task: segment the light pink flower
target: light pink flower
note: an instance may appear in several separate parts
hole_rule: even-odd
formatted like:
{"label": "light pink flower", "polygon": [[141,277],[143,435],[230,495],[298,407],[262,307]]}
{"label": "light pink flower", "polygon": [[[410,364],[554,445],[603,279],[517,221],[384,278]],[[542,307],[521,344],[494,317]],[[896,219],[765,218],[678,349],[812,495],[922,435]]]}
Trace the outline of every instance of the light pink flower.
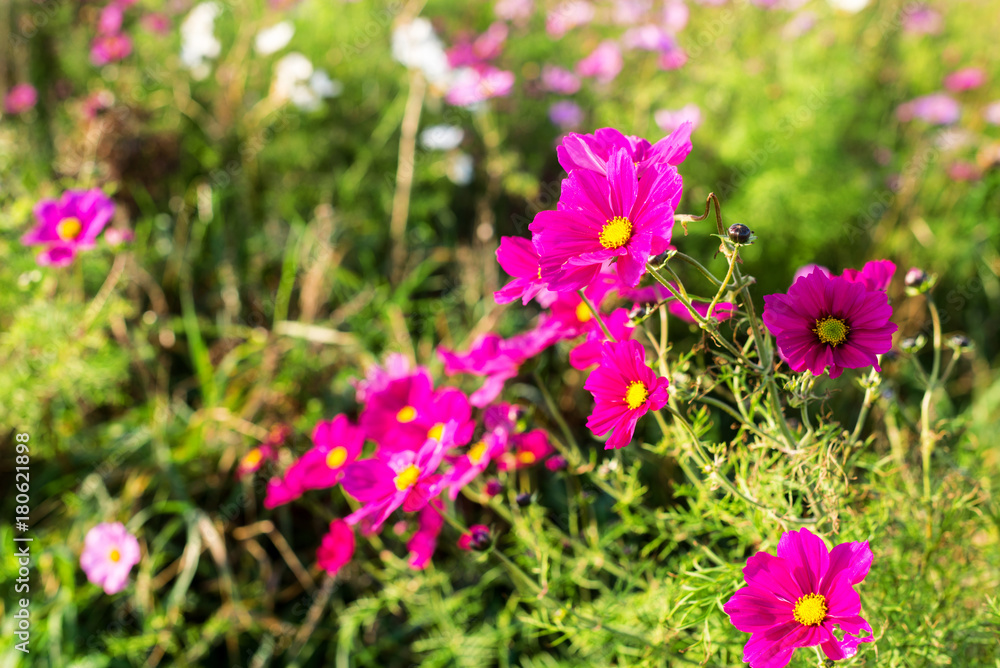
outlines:
{"label": "light pink flower", "polygon": [[580,88],[580,79],[574,74],[568,70],[554,65],[547,64],[543,66],[541,77],[543,88],[551,92],[568,95],[576,93]]}
{"label": "light pink flower", "polygon": [[974,89],[983,85],[987,79],[986,73],[982,69],[974,67],[970,67],[955,71],[945,77],[944,84],[947,89],[953,92],[959,92]]}
{"label": "light pink flower", "polygon": [[13,86],[8,92],[4,99],[4,109],[7,114],[16,115],[23,113],[33,108],[37,103],[38,97],[37,90],[31,84],[21,83]]}
{"label": "light pink flower", "polygon": [[589,23],[594,17],[595,12],[593,6],[585,0],[566,0],[551,10],[547,16],[546,29],[549,35],[558,40],[571,29]]}
{"label": "light pink flower", "polygon": [[576,70],[581,77],[593,77],[601,83],[609,83],[615,79],[623,67],[624,61],[617,43],[612,40],[605,40],[599,44],[591,54],[577,63]]}
{"label": "light pink flower", "polygon": [[678,129],[685,123],[689,123],[691,132],[698,128],[702,121],[701,111],[698,105],[691,103],[679,109],[674,110],[664,109],[659,110],[654,113],[654,120],[658,127],[666,132],[671,133]]}
{"label": "light pink flower", "polygon": [[85,538],[84,549],[80,558],[80,565],[91,583],[101,586],[108,595],[115,594],[125,588],[131,568],[139,561],[141,556],[139,543],[135,537],[129,533],[122,523],[100,523],[90,529]]}
{"label": "light pink flower", "polygon": [[509,95],[516,79],[512,72],[500,70],[491,66],[462,67],[454,72],[454,79],[445,97],[448,103],[457,106],[470,106],[488,99]]}
{"label": "light pink flower", "polygon": [[91,46],[91,62],[96,66],[102,66],[122,60],[132,53],[132,40],[127,34],[116,33],[114,34],[105,34],[97,36]]}

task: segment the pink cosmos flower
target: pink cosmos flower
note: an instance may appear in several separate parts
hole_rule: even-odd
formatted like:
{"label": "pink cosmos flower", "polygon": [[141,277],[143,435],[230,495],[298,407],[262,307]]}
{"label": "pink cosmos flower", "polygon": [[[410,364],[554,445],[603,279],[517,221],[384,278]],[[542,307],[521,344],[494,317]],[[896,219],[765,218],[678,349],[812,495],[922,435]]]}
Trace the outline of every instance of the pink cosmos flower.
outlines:
{"label": "pink cosmos flower", "polygon": [[263,504],[265,508],[271,509],[290,502],[298,498],[302,495],[302,490],[296,482],[276,476],[268,481],[265,497]]}
{"label": "pink cosmos flower", "polygon": [[653,24],[648,24],[628,29],[622,36],[622,45],[627,49],[636,49],[650,51],[666,51],[672,48],[675,43],[673,38],[660,26]]}
{"label": "pink cosmos flower", "polygon": [[390,353],[385,357],[385,367],[376,364],[369,366],[364,380],[353,379],[350,381],[356,391],[356,400],[360,403],[367,403],[371,394],[383,391],[391,381],[410,375],[411,365],[409,359],[401,353]]}
{"label": "pink cosmos flower", "polygon": [[551,104],[549,111],[549,117],[552,122],[561,129],[565,130],[577,128],[583,123],[584,117],[584,113],[580,106],[569,100],[562,100]]}
{"label": "pink cosmos flower", "polygon": [[[762,551],[750,557],[743,571],[747,585],[736,592],[723,607],[734,626],[741,631],[752,634],[745,647],[743,659],[752,668],[784,668],[789,662],[796,648],[819,645],[829,659],[836,661],[854,656],[860,642],[873,642],[871,626],[860,616],[861,600],[853,585],[861,583],[869,572],[873,557],[867,541],[842,543],[829,550],[821,539],[804,528],[783,533],[777,548],[777,557]],[[839,641],[833,632],[836,625],[846,633]]]}
{"label": "pink cosmos flower", "polygon": [[670,71],[679,69],[685,65],[688,59],[686,52],[681,47],[675,47],[661,53],[658,63],[661,70]]}
{"label": "pink cosmos flower", "polygon": [[[600,328],[589,307],[576,292],[560,292],[550,308],[550,315],[545,319],[546,323],[558,328],[558,340],[564,340],[573,339]],[[584,294],[599,312],[601,305],[611,286],[606,282],[594,281],[585,288]]]}
{"label": "pink cosmos flower", "polygon": [[670,240],[674,212],[682,193],[682,180],[676,169],[668,165],[649,167],[639,181],[637,166],[625,149],[619,149],[608,159],[606,176],[587,170],[574,170],[564,182],[558,210],[539,212],[529,226],[535,247],[539,251],[542,279],[549,282],[549,289],[560,291],[578,289],[592,283],[606,262],[614,261],[621,280],[629,286],[636,286],[644,272],[647,258],[665,249]]}
{"label": "pink cosmos flower", "polygon": [[484,434],[482,439],[470,446],[466,452],[455,459],[452,468],[446,475],[442,485],[448,489],[449,498],[455,500],[462,488],[484,472],[491,462],[506,451],[508,439],[507,430],[500,428],[496,428]]}
{"label": "pink cosmos flower", "polygon": [[100,15],[97,28],[99,34],[115,34],[120,32],[123,20],[124,12],[124,8],[117,4],[112,3],[103,8]]}
{"label": "pink cosmos flower", "polygon": [[37,90],[31,84],[21,83],[11,87],[4,99],[4,110],[7,114],[16,115],[23,113],[33,108],[37,103],[38,97]]}
{"label": "pink cosmos flower", "polygon": [[293,463],[286,472],[281,485],[275,488],[273,497],[270,488],[264,503],[265,507],[270,508],[292,501],[306,491],[331,488],[338,484],[346,469],[362,452],[364,441],[364,435],[361,429],[353,425],[345,415],[338,415],[331,421],[321,421],[315,427],[312,436],[314,446]]}
{"label": "pink cosmos flower", "polygon": [[584,0],[566,0],[548,13],[546,23],[546,30],[551,37],[558,39],[573,28],[589,23],[594,17],[595,11],[592,5]]}
{"label": "pink cosmos flower", "polygon": [[473,549],[480,550],[484,549],[489,546],[490,540],[490,534],[489,527],[479,524],[470,526],[468,531],[461,536],[457,542],[457,544],[460,549],[468,551]]}
{"label": "pink cosmos flower", "polygon": [[612,40],[605,40],[598,45],[592,53],[577,63],[576,72],[583,77],[592,77],[602,83],[609,83],[615,79],[623,67],[624,63],[622,55],[617,43]]}
{"label": "pink cosmos flower", "polygon": [[888,321],[893,312],[883,291],[868,289],[865,282],[854,282],[842,277],[832,277],[819,270],[797,279],[785,294],[765,295],[764,323],[775,337],[779,351],[793,371],[800,372],[807,369],[817,377],[828,371],[830,378],[837,378],[845,368],[864,368],[873,366],[880,371],[877,355],[890,351],[892,335],[898,327]]}
{"label": "pink cosmos flower", "polygon": [[557,149],[557,156],[560,164],[567,173],[571,173],[575,169],[583,169],[597,172],[602,175],[607,175],[607,163],[618,150],[625,150],[630,160],[635,164],[640,179],[647,169],[654,165],[680,165],[693,148],[689,137],[694,127],[689,123],[682,123],[667,136],[654,144],[642,138],[624,135],[614,128],[601,128],[593,134],[568,134]]}
{"label": "pink cosmos flower", "polygon": [[967,162],[954,162],[947,169],[947,173],[950,179],[957,182],[970,181],[981,179],[982,173],[976,164]]}
{"label": "pink cosmos flower", "polygon": [[323,537],[317,552],[317,562],[320,568],[327,572],[331,576],[336,575],[342,567],[350,561],[355,551],[355,536],[351,525],[341,519],[335,519],[330,523],[328,532]]}
{"label": "pink cosmos flower", "polygon": [[80,558],[80,565],[91,583],[101,586],[108,595],[115,594],[125,588],[131,568],[139,561],[141,556],[139,543],[135,537],[129,533],[123,523],[100,523],[90,529],[85,537],[84,548]]}
{"label": "pink cosmos flower", "polygon": [[437,539],[445,522],[441,513],[443,509],[440,500],[434,499],[421,510],[418,517],[419,528],[407,543],[407,547],[410,552],[409,566],[415,570],[423,570],[429,564],[437,545]]}
{"label": "pink cosmos flower", "polygon": [[961,117],[961,110],[958,102],[946,94],[942,93],[937,93],[914,99],[899,106],[896,111],[897,119],[905,122],[917,118],[932,124],[948,125],[955,122]]}
{"label": "pink cosmos flower", "polygon": [[456,444],[454,438],[459,423],[452,421],[445,425],[440,439],[428,438],[419,451],[405,450],[389,454],[386,458],[374,458],[357,461],[346,469],[342,482],[343,489],[362,503],[361,507],[345,519],[352,526],[363,520],[371,522],[365,533],[376,533],[392,512],[401,506],[405,512],[417,512],[442,490],[441,477],[437,471],[446,450]]}
{"label": "pink cosmos flower", "polygon": [[532,15],[534,8],[534,0],[498,0],[494,7],[494,12],[497,18],[511,21],[519,25],[524,24]]}
{"label": "pink cosmos flower", "polygon": [[482,65],[473,67],[464,67],[455,71],[454,80],[445,97],[448,103],[457,106],[469,106],[496,97],[502,97],[510,94],[516,77],[512,72],[500,70],[492,66]]}
{"label": "pink cosmos flower", "polygon": [[276,425],[271,430],[265,442],[259,446],[252,449],[241,459],[236,471],[236,477],[240,478],[248,474],[258,471],[265,462],[277,460],[278,448],[285,442],[292,429],[286,425]]}
{"label": "pink cosmos flower", "polygon": [[143,16],[141,20],[141,24],[144,29],[150,32],[160,35],[165,35],[169,33],[171,29],[171,19],[165,14],[157,12],[152,12]]}
{"label": "pink cosmos flower", "polygon": [[484,384],[469,397],[469,402],[475,407],[484,407],[496,399],[502,391],[506,381],[516,376],[521,363],[539,354],[560,338],[558,328],[553,323],[542,323],[533,330],[505,339],[494,333],[488,333],[477,338],[466,353],[457,353],[440,346],[437,353],[444,363],[447,376],[465,373],[486,377]]}
{"label": "pink cosmos flower", "polygon": [[573,73],[568,70],[554,65],[547,64],[542,67],[541,79],[543,88],[551,92],[559,94],[571,95],[577,92],[580,88],[580,79]]}
{"label": "pink cosmos flower", "polygon": [[677,34],[687,25],[689,17],[689,10],[686,4],[681,0],[669,0],[664,3],[663,9],[662,22],[665,28],[672,34]]}
{"label": "pink cosmos flower", "polygon": [[[600,364],[604,345],[607,340],[601,327],[595,322],[593,326],[588,333],[586,340],[578,345],[570,351],[569,360],[572,367],[581,370]],[[605,325],[616,341],[624,341],[631,337],[634,327],[630,321],[627,309],[619,308],[604,318]]]}
{"label": "pink cosmos flower", "polygon": [[925,5],[908,5],[902,9],[904,13],[902,25],[904,31],[914,34],[939,34],[943,29],[943,22],[941,14]]}
{"label": "pink cosmos flower", "polygon": [[987,79],[986,73],[982,69],[974,67],[969,67],[954,72],[945,77],[944,84],[947,89],[953,92],[959,92],[974,89],[983,85]]}
{"label": "pink cosmos flower", "polygon": [[548,434],[543,430],[537,429],[523,433],[510,435],[510,441],[513,445],[513,452],[505,452],[496,460],[499,471],[511,471],[535,465],[555,451],[549,440]]}
{"label": "pink cosmos flower", "polygon": [[549,306],[556,298],[556,293],[550,291],[546,288],[547,283],[540,278],[540,267],[538,253],[530,240],[518,237],[502,237],[496,256],[501,267],[514,278],[502,288],[494,293],[495,301],[499,304],[509,303],[520,297],[524,306],[533,298],[543,307]]}
{"label": "pink cosmos flower", "polygon": [[120,33],[114,34],[106,34],[97,36],[91,46],[91,62],[96,66],[101,66],[122,60],[132,53],[132,40],[128,35]]}
{"label": "pink cosmos flower", "polygon": [[78,251],[94,248],[98,236],[114,215],[115,204],[99,188],[86,191],[73,190],[65,191],[58,201],[48,199],[39,201],[34,208],[34,214],[38,223],[20,239],[24,245],[42,245],[46,248],[35,258],[41,266],[65,266],[70,264]]}
{"label": "pink cosmos flower", "polygon": [[842,275],[848,281],[861,283],[870,291],[886,291],[895,273],[896,265],[888,260],[877,260],[866,263],[861,271],[849,268],[845,269]]}
{"label": "pink cosmos flower", "polygon": [[445,388],[434,392],[427,369],[419,368],[415,373],[389,382],[381,391],[372,393],[360,417],[361,426],[367,436],[378,443],[381,448],[389,452],[419,449],[428,438],[439,438],[445,423],[451,420],[457,421],[459,426],[456,438],[459,444],[467,443],[471,436],[474,425],[468,400],[460,390],[453,388]]}
{"label": "pink cosmos flower", "polygon": [[628,445],[633,437],[637,421],[650,410],[659,410],[668,400],[668,380],[655,374],[644,361],[644,348],[638,341],[630,340],[616,343],[606,343],[602,352],[601,364],[586,380],[584,388],[593,394],[595,401],[594,409],[586,425],[598,436],[612,432],[604,449],[617,449]]}

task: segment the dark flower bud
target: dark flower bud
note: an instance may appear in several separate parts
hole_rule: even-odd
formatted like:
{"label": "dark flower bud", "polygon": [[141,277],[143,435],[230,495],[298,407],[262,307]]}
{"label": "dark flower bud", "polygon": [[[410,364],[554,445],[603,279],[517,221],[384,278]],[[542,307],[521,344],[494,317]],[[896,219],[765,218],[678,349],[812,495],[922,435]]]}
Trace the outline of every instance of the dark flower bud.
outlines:
{"label": "dark flower bud", "polygon": [[737,223],[730,226],[728,230],[728,236],[731,242],[738,244],[747,244],[751,242],[753,237],[753,233],[746,225]]}
{"label": "dark flower bud", "polygon": [[961,334],[957,334],[949,338],[948,345],[959,352],[964,352],[972,350],[973,344],[967,336]]}
{"label": "dark flower bud", "polygon": [[919,287],[925,283],[928,277],[926,273],[921,269],[915,267],[908,270],[905,276],[904,281],[905,286],[915,288]]}
{"label": "dark flower bud", "polygon": [[500,494],[502,490],[502,484],[498,479],[494,478],[487,481],[485,487],[485,493],[491,497],[496,496]]}
{"label": "dark flower bud", "polygon": [[651,264],[657,267],[661,266],[668,260],[670,256],[670,252],[668,251],[652,257],[648,260]]}
{"label": "dark flower bud", "polygon": [[516,500],[517,504],[522,507],[529,506],[532,502],[532,494],[528,493],[517,494]]}
{"label": "dark flower bud", "polygon": [[460,549],[466,550],[485,551],[490,547],[492,541],[489,528],[484,525],[478,524],[470,527],[467,533],[463,534],[458,541],[458,545]]}

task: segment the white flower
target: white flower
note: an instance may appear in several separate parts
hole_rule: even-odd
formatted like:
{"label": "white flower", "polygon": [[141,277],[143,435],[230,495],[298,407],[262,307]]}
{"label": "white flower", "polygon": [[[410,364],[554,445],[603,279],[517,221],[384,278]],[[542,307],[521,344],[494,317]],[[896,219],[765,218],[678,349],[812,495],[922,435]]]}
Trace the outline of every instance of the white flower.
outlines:
{"label": "white flower", "polygon": [[456,148],[461,142],[464,136],[464,131],[459,127],[448,125],[437,125],[426,128],[421,134],[420,139],[421,144],[425,149],[446,151]]}
{"label": "white flower", "polygon": [[445,51],[442,44],[434,32],[431,23],[427,19],[419,17],[409,23],[398,26],[392,33],[392,52],[395,59],[407,67],[421,70],[430,83],[444,87],[448,81],[450,69]]}
{"label": "white flower", "polygon": [[339,96],[343,91],[343,85],[340,81],[331,79],[325,70],[319,69],[314,72],[309,81],[310,88],[321,98],[330,98]]}
{"label": "white flower", "polygon": [[869,0],[828,0],[830,5],[837,9],[840,9],[848,12],[855,13],[863,9],[869,4]]}
{"label": "white flower", "polygon": [[312,63],[301,53],[293,52],[280,59],[275,66],[275,78],[272,88],[273,96],[282,101],[289,101],[299,108],[309,112],[319,108],[322,98],[339,96],[344,86],[338,81],[332,80],[324,70],[314,70]]}
{"label": "white flower", "polygon": [[454,183],[461,186],[468,185],[472,181],[474,173],[474,162],[472,157],[464,152],[460,152],[451,156],[447,165],[447,177]]}
{"label": "white flower", "polygon": [[288,45],[294,34],[294,27],[290,21],[283,21],[269,28],[263,29],[256,34],[255,41],[255,45],[256,51],[262,55],[269,55],[275,53]]}
{"label": "white flower", "polygon": [[215,18],[222,12],[221,6],[214,2],[204,2],[194,7],[180,27],[181,41],[181,52],[180,57],[183,64],[192,71],[193,79],[204,79],[211,70],[205,60],[217,58],[221,52],[221,43],[213,35]]}

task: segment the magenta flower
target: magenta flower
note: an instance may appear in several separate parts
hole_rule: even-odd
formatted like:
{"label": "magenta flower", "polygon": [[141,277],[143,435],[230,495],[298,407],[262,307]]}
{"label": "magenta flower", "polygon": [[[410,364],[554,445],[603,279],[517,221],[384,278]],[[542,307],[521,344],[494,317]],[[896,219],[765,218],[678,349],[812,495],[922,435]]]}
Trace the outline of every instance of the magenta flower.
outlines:
{"label": "magenta flower", "polygon": [[442,513],[442,506],[440,500],[434,499],[421,510],[418,517],[418,529],[407,543],[407,547],[410,552],[409,566],[415,570],[423,570],[429,564],[437,545],[437,539],[445,522]]}
{"label": "magenta flower", "polygon": [[269,493],[265,500],[265,507],[271,508],[294,500],[306,491],[331,488],[338,484],[346,469],[362,452],[364,441],[364,434],[359,428],[353,425],[345,415],[339,415],[331,421],[321,421],[315,427],[312,436],[314,446],[293,463],[286,472],[281,485],[275,488],[273,496]]}
{"label": "magenta flower", "polygon": [[667,33],[665,29],[655,24],[647,24],[630,28],[622,35],[622,44],[627,49],[634,49],[650,51],[665,51],[673,48],[675,43],[673,38]]}
{"label": "magenta flower", "polygon": [[37,90],[31,84],[21,83],[11,87],[4,99],[4,110],[6,114],[17,115],[23,113],[33,108],[37,103],[38,97]]}
{"label": "magenta flower", "polygon": [[953,92],[959,92],[974,89],[983,85],[987,79],[986,73],[982,69],[974,67],[969,67],[958,70],[946,76],[944,80],[944,84],[947,89]]}
{"label": "magenta flower", "polygon": [[621,342],[605,344],[599,368],[592,372],[583,387],[594,395],[595,403],[594,409],[586,425],[598,436],[612,432],[604,449],[617,449],[628,445],[632,440],[637,421],[650,410],[659,410],[668,400],[668,380],[655,374],[644,362],[644,347],[637,341],[630,340]]}
{"label": "magenta flower", "polygon": [[519,237],[502,237],[496,256],[500,265],[514,279],[493,294],[497,304],[505,304],[520,298],[523,305],[527,305],[533,297],[543,307],[549,306],[556,298],[556,293],[550,291],[546,288],[547,283],[540,278],[541,271],[537,251],[530,240]]}
{"label": "magenta flower", "polygon": [[929,95],[917,98],[898,107],[896,113],[898,119],[905,122],[917,118],[932,124],[948,125],[957,121],[961,115],[961,109],[958,102],[943,92]]}
{"label": "magenta flower", "polygon": [[132,53],[132,40],[128,35],[120,33],[98,35],[93,42],[91,48],[91,62],[96,66],[102,66],[122,60]]}
{"label": "magenta flower", "polygon": [[453,461],[453,467],[445,476],[443,487],[447,488],[450,499],[455,500],[461,490],[479,475],[484,472],[491,462],[506,451],[508,439],[507,430],[500,428],[496,428],[484,434],[481,440],[469,446],[468,450]]}
{"label": "magenta flower", "polygon": [[[551,315],[545,319],[545,323],[558,329],[558,340],[564,340],[573,339],[600,328],[589,307],[576,292],[561,292],[551,306]],[[584,289],[584,293],[590,302],[600,311],[600,306],[610,287],[606,282],[594,281]]]}
{"label": "magenta flower", "polygon": [[455,71],[454,79],[445,97],[446,101],[450,104],[464,107],[473,105],[495,97],[502,97],[510,94],[516,77],[512,72],[500,70],[492,66],[484,65],[461,68]]}
{"label": "magenta flower", "polygon": [[131,568],[140,560],[141,555],[138,540],[120,523],[100,523],[90,529],[85,537],[84,548],[80,558],[80,565],[90,582],[102,587],[107,595],[112,595],[125,588]]}
{"label": "magenta flower", "polygon": [[265,462],[277,460],[278,454],[278,448],[284,443],[292,429],[286,425],[277,425],[271,429],[265,442],[259,446],[252,449],[241,459],[236,471],[236,477],[240,478],[251,473],[258,471]]}
{"label": "magenta flower", "polygon": [[374,458],[357,461],[346,469],[342,482],[343,489],[362,503],[361,507],[345,519],[352,526],[363,520],[371,522],[366,533],[376,533],[392,512],[401,506],[405,512],[415,512],[420,510],[441,491],[441,476],[437,474],[437,470],[447,449],[455,445],[454,439],[458,424],[453,421],[445,425],[440,439],[428,438],[419,451],[405,450],[389,454],[386,459]]}
{"label": "magenta flower", "polygon": [[480,524],[469,526],[468,531],[461,536],[457,542],[458,547],[463,550],[468,551],[473,549],[482,550],[488,547],[491,539],[489,527]]}
{"label": "magenta flower", "polygon": [[114,215],[114,203],[99,188],[86,191],[71,190],[64,192],[60,200],[41,200],[35,205],[34,214],[38,224],[21,237],[21,242],[26,245],[44,245],[45,249],[35,258],[40,265],[64,266],[70,264],[78,251],[94,248],[97,237]]}
{"label": "magenta flower", "polygon": [[877,260],[866,263],[860,271],[848,268],[844,270],[842,277],[849,281],[862,283],[870,291],[886,291],[895,273],[896,265],[888,260]]}
{"label": "magenta flower", "polygon": [[152,12],[143,16],[140,21],[143,28],[148,31],[160,35],[165,35],[169,33],[171,29],[171,19],[165,14],[157,12]]}
{"label": "magenta flower", "polygon": [[[804,528],[783,533],[777,548],[777,557],[762,551],[750,557],[743,571],[747,585],[735,592],[724,608],[734,626],[741,631],[752,634],[745,647],[743,659],[753,668],[782,668],[788,664],[796,648],[819,645],[829,659],[836,661],[854,656],[859,643],[873,641],[871,626],[860,616],[861,600],[853,585],[863,582],[874,558],[867,542],[842,543],[829,550],[821,539]],[[833,632],[836,625],[846,633],[839,641]]]}
{"label": "magenta flower", "polygon": [[124,15],[124,9],[120,4],[111,3],[103,8],[100,14],[97,28],[99,34],[115,34],[120,32]]}
{"label": "magenta flower", "polygon": [[[581,370],[600,364],[604,345],[607,340],[601,327],[595,322],[593,326],[588,333],[586,340],[575,347],[570,351],[569,360],[572,367]],[[626,309],[619,308],[604,318],[605,325],[616,341],[623,341],[630,338],[634,327],[631,323]]]}
{"label": "magenta flower", "polygon": [[683,162],[692,149],[690,135],[695,126],[683,122],[668,135],[652,146],[646,139],[625,135],[613,128],[602,128],[591,134],[582,135],[573,133],[568,134],[557,148],[557,156],[560,164],[570,175],[574,169],[583,169],[597,172],[602,175],[607,175],[607,163],[618,150],[625,150],[629,158],[636,166],[638,176],[641,178],[649,167],[656,165],[678,165]]}
{"label": "magenta flower", "polygon": [[606,177],[589,170],[574,170],[564,182],[558,210],[539,212],[529,226],[535,247],[539,251],[542,279],[548,281],[550,289],[560,291],[578,289],[589,285],[600,272],[603,264],[614,261],[622,283],[635,287],[644,273],[647,259],[666,248],[670,241],[674,212],[682,193],[682,180],[676,169],[668,165],[650,167],[639,181],[637,167],[625,149],[618,149],[608,162]]}
{"label": "magenta flower", "polygon": [[623,67],[624,62],[619,46],[612,40],[605,40],[598,45],[592,53],[577,63],[576,72],[582,77],[592,77],[602,83],[609,83],[615,79]]}
{"label": "magenta flower", "polygon": [[471,409],[468,400],[462,392],[454,388],[444,388],[435,392],[426,369],[419,368],[414,374],[390,381],[381,391],[371,393],[367,404],[360,416],[360,424],[366,435],[387,451],[418,450],[428,438],[439,438],[445,423],[451,420],[457,421],[459,426],[456,438],[459,444],[467,443],[471,436],[474,425],[471,419]]}
{"label": "magenta flower", "polygon": [[793,371],[800,372],[807,369],[817,377],[827,371],[832,379],[838,377],[845,368],[864,368],[873,366],[880,371],[877,355],[890,351],[892,336],[898,326],[889,322],[892,312],[886,294],[879,290],[869,290],[864,282],[854,282],[842,277],[832,277],[819,270],[795,280],[786,294],[765,295],[764,323],[775,337],[780,354]]}
{"label": "magenta flower", "polygon": [[385,367],[375,364],[371,365],[366,371],[366,376],[364,380],[354,379],[350,381],[356,391],[356,400],[360,403],[367,403],[371,395],[385,390],[391,381],[409,376],[411,372],[411,365],[409,359],[401,353],[390,353],[385,357]]}
{"label": "magenta flower", "polygon": [[540,462],[554,451],[547,433],[543,430],[537,429],[525,433],[517,434],[512,434],[509,438],[514,447],[513,452],[504,452],[497,460],[498,470],[503,471],[510,471],[532,466]]}
{"label": "magenta flower", "polygon": [[904,14],[902,24],[904,31],[914,34],[939,34],[943,29],[943,20],[941,14],[925,5],[908,5],[902,9]]}
{"label": "magenta flower", "polygon": [[542,67],[541,79],[543,88],[551,92],[559,94],[570,95],[574,94],[579,90],[581,85],[580,80],[576,75],[568,70],[554,65],[547,64]]}
{"label": "magenta flower", "polygon": [[330,523],[328,533],[324,535],[317,551],[317,562],[320,568],[327,572],[331,576],[336,575],[342,567],[350,561],[355,551],[355,537],[352,527],[342,519],[335,519]]}

